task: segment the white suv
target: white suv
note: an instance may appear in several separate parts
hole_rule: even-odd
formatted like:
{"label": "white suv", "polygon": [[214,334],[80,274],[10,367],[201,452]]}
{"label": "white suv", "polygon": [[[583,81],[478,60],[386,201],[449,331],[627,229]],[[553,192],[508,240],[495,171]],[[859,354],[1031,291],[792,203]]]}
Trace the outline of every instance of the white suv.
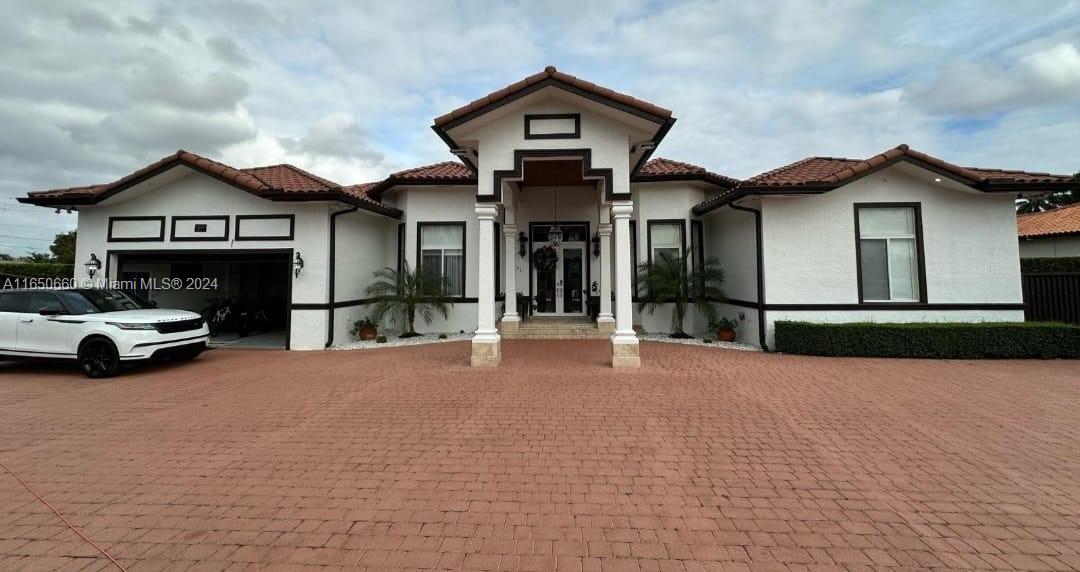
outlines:
{"label": "white suv", "polygon": [[206,349],[210,331],[199,314],[189,311],[160,309],[117,290],[99,289],[73,289],[69,290],[0,290],[0,358],[37,358],[77,360],[84,373],[91,378],[109,377],[118,371],[122,363],[153,359],[192,359]]}

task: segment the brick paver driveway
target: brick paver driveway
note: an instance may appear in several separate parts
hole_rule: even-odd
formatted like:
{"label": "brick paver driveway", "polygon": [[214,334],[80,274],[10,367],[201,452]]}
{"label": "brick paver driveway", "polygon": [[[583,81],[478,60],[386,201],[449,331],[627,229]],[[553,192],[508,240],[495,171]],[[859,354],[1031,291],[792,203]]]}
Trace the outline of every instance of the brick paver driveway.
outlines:
{"label": "brick paver driveway", "polygon": [[[607,342],[506,342],[503,368],[470,370],[464,343],[360,352],[214,351],[192,364],[151,368],[99,383],[60,367],[0,367],[0,462],[21,475],[76,526],[131,570],[341,566],[373,569],[566,570],[703,570],[737,568],[863,567],[1050,569],[1080,568],[1080,366],[1075,362],[1012,362],[849,360],[768,355],[645,343],[640,373],[605,368]],[[0,569],[109,569],[112,565],[7,473],[0,470]]]}

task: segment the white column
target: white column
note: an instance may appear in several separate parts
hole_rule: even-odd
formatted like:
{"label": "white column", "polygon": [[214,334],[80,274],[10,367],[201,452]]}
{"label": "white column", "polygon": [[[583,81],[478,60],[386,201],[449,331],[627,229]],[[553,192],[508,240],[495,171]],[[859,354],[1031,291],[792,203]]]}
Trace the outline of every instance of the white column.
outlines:
{"label": "white column", "polygon": [[600,271],[599,308],[597,323],[598,331],[609,333],[615,331],[615,319],[612,311],[611,292],[612,294],[611,273],[612,266],[611,257],[612,224],[601,222],[598,227],[598,234],[600,241]]}
{"label": "white column", "polygon": [[640,367],[639,345],[632,323],[632,267],[631,248],[637,245],[631,245],[629,219],[633,212],[633,201],[618,201],[612,203],[611,215],[614,220],[615,240],[615,286],[616,300],[615,331],[612,336],[612,367]]}
{"label": "white column", "polygon": [[471,362],[473,367],[495,367],[501,362],[500,337],[495,324],[495,274],[494,255],[495,238],[494,224],[499,211],[498,206],[491,204],[477,204],[475,210],[478,220],[479,231],[478,236],[477,268],[478,300],[478,325],[472,341],[472,355]]}
{"label": "white column", "polygon": [[504,333],[516,330],[521,318],[517,312],[516,266],[517,248],[517,237],[518,227],[514,224],[503,223],[503,234],[504,246],[502,250],[504,258],[503,262],[505,291],[504,312],[501,323],[501,327]]}

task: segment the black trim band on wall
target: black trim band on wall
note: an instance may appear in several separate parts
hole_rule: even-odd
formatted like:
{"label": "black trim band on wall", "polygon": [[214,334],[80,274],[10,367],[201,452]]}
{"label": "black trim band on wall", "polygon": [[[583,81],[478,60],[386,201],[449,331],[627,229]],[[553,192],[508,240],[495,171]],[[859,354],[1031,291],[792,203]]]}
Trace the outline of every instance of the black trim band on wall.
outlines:
{"label": "black trim band on wall", "polygon": [[[166,216],[110,216],[108,219],[107,242],[164,242],[165,238]],[[127,221],[155,221],[159,222],[159,234],[155,237],[114,237],[114,222],[125,222]]]}
{"label": "black trim band on wall", "polygon": [[[559,139],[581,139],[581,113],[562,113],[560,114],[524,114],[524,139],[528,140]],[[531,122],[534,120],[559,120],[561,119],[569,119],[573,120],[574,126],[572,131],[565,133],[551,133],[533,134],[531,128]]]}
{"label": "black trim band on wall", "polygon": [[592,149],[551,149],[523,150],[519,149],[514,151],[514,170],[493,170],[493,195],[483,195],[477,194],[477,201],[482,203],[489,202],[502,202],[502,180],[507,179],[521,180],[524,173],[524,160],[532,158],[558,158],[579,159],[582,163],[583,179],[600,179],[604,181],[606,201],[631,199],[631,193],[613,194],[613,170],[609,168],[593,168],[591,161]]}
{"label": "black trim band on wall", "polygon": [[828,311],[832,310],[847,311],[870,311],[874,310],[897,311],[911,311],[930,310],[939,311],[990,310],[1024,310],[1025,304],[1021,303],[920,303],[914,302],[902,303],[873,303],[851,304],[836,303],[814,304],[767,304],[765,309],[777,311]]}
{"label": "black trim band on wall", "polygon": [[[811,303],[789,304],[784,303],[766,304],[763,309],[775,311],[871,311],[875,310],[896,311],[954,311],[977,310],[1022,310],[1027,306],[1023,303],[916,303],[825,303],[815,304]],[[737,299],[727,299],[716,302],[737,306],[758,309],[761,305],[755,302]]]}
{"label": "black trim band on wall", "polygon": [[[291,214],[276,214],[274,215],[237,215],[235,218],[235,229],[234,236],[236,241],[281,241],[294,240],[295,234],[295,215]],[[241,234],[241,221],[253,221],[256,220],[289,220],[289,231],[287,236],[245,236]]]}
{"label": "black trim band on wall", "polygon": [[[206,215],[204,216],[172,216],[170,223],[170,242],[192,242],[215,241],[228,241],[230,229],[230,215]],[[195,236],[177,237],[177,221],[224,221],[222,236]]]}
{"label": "black trim band on wall", "polygon": [[[865,303],[863,288],[861,252],[861,235],[859,223],[859,214],[861,209],[906,208],[912,208],[915,217],[914,224],[916,248],[919,297],[918,303],[926,304],[928,299],[925,265],[925,256],[923,242],[923,231],[921,207],[921,203],[915,202],[875,202],[873,203],[853,203],[856,262],[856,272],[858,299],[860,303]],[[891,302],[883,302],[887,304],[894,304]]]}

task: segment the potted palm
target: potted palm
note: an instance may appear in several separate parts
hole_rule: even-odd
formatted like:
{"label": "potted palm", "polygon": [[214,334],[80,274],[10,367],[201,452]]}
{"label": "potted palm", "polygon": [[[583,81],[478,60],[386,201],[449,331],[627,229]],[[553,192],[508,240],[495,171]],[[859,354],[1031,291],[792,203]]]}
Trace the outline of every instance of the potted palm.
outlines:
{"label": "potted palm", "polygon": [[642,263],[638,270],[640,295],[639,311],[647,311],[651,314],[665,304],[672,304],[671,325],[671,338],[691,338],[684,330],[684,321],[689,305],[693,303],[709,323],[716,321],[717,313],[713,303],[726,299],[721,288],[724,277],[723,271],[715,258],[709,258],[690,266],[693,248],[688,248],[679,257],[663,253],[657,259]]}
{"label": "potted palm", "polygon": [[730,342],[735,341],[736,337],[735,327],[739,324],[734,320],[724,317],[714,322],[710,322],[709,328],[715,333],[718,340],[726,342]]}
{"label": "potted palm", "polygon": [[427,323],[431,322],[437,312],[447,319],[452,302],[445,294],[444,282],[440,277],[426,275],[422,272],[412,270],[406,261],[400,269],[386,267],[374,273],[375,281],[366,288],[366,294],[373,299],[371,314],[376,322],[380,322],[384,317],[388,317],[393,324],[402,327],[401,339],[420,336],[415,330],[415,320],[418,315]]}
{"label": "potted palm", "polygon": [[366,317],[354,322],[354,333],[357,339],[363,341],[371,340],[376,338],[378,334],[377,328],[377,324],[369,318]]}

